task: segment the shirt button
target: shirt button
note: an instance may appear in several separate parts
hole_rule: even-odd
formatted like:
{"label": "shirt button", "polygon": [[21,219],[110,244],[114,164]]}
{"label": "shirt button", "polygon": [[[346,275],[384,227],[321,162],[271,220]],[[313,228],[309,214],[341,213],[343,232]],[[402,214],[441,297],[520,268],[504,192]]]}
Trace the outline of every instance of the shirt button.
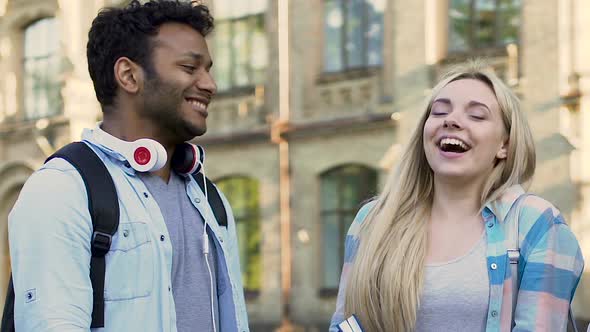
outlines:
{"label": "shirt button", "polygon": [[148,198],[148,196],[147,192],[144,192],[143,194],[145,198]]}
{"label": "shirt button", "polygon": [[128,237],[129,233],[129,230],[125,229],[123,232],[123,236],[126,237]]}
{"label": "shirt button", "polygon": [[161,235],[160,238],[161,241],[164,241],[165,240],[165,236],[163,235]]}
{"label": "shirt button", "polygon": [[494,223],[492,222],[488,222],[487,225],[488,228],[492,228],[494,225]]}
{"label": "shirt button", "polygon": [[200,203],[201,200],[199,198],[195,198],[195,202],[198,203]]}
{"label": "shirt button", "polygon": [[496,312],[495,310],[491,312],[491,316],[493,317],[496,317],[498,315],[497,310]]}
{"label": "shirt button", "polygon": [[490,266],[492,270],[496,270],[497,268],[497,264],[496,263],[492,263]]}

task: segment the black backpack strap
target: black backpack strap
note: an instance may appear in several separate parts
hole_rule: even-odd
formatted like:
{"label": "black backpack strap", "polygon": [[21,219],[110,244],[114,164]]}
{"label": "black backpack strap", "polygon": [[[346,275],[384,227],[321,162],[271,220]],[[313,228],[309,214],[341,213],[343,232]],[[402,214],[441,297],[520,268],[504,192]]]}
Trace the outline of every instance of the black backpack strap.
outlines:
{"label": "black backpack strap", "polygon": [[48,158],[46,162],[54,158],[60,158],[64,159],[74,166],[80,174],[84,182],[88,197],[88,207],[93,225],[93,232],[91,242],[91,248],[92,256],[90,264],[90,277],[93,289],[93,304],[91,328],[104,327],[104,286],[106,267],[105,256],[110,248],[112,237],[117,230],[120,215],[116,188],[108,170],[101,160],[89,146],[82,142],[74,142],[63,147]]}
{"label": "black backpack strap", "polygon": [[[216,188],[211,181],[206,177],[207,189],[208,202],[212,209],[215,217],[217,221],[220,226],[227,227],[228,223],[226,210],[222,200]],[[203,192],[204,192],[204,188],[203,177],[201,173],[194,175],[193,177],[196,181]]]}
{"label": "black backpack strap", "polygon": [[15,295],[13,285],[12,275],[11,273],[6,296],[5,303],[3,313],[0,330],[2,332],[15,332],[14,319],[14,307]]}

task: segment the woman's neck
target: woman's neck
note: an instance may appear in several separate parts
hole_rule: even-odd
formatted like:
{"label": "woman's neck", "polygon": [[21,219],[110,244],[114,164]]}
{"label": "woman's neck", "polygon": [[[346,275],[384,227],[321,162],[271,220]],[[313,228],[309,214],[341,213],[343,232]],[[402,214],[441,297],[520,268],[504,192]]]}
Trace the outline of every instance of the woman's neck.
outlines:
{"label": "woman's neck", "polygon": [[477,215],[481,207],[481,195],[483,188],[483,183],[475,182],[464,182],[458,183],[454,181],[448,181],[435,177],[434,182],[434,192],[431,216],[442,221],[456,221],[469,220]]}

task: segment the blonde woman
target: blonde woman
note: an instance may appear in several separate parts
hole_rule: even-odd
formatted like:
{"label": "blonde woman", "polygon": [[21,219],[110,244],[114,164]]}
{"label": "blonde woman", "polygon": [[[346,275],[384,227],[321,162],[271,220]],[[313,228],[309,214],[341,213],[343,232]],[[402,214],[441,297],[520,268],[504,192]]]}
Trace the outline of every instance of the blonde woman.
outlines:
{"label": "blonde woman", "polygon": [[[535,153],[532,135],[517,98],[495,75],[476,63],[452,71],[434,88],[424,113],[396,170],[391,174],[383,191],[377,199],[360,210],[349,231],[336,311],[332,319],[331,331],[336,331],[338,323],[353,315],[366,332],[417,331],[566,331],[569,307],[583,268],[583,258],[577,241],[557,209],[542,198],[531,195],[520,198],[519,236],[520,258],[518,266],[519,288],[514,290],[507,251],[507,232],[512,221],[507,215],[514,202],[522,195],[535,170]],[[512,299],[513,291],[518,295],[514,313]]]}

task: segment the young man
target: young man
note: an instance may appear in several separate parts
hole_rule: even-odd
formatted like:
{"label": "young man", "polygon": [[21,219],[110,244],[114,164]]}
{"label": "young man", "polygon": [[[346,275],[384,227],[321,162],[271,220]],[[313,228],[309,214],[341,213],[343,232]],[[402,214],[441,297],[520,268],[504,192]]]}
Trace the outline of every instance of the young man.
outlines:
{"label": "young man", "polygon": [[[216,85],[210,71],[212,64],[205,37],[213,28],[213,19],[205,6],[176,1],[152,0],[143,5],[135,1],[125,8],[108,8],[101,11],[92,23],[87,48],[89,70],[103,113],[103,122],[93,129],[84,130],[83,139],[105,164],[116,186],[120,210],[120,222],[106,258],[104,318],[104,329],[91,329],[99,331],[249,331],[242,286],[235,224],[227,201],[223,199],[227,215],[227,225],[220,225],[194,177],[177,173],[171,166],[171,157],[179,144],[204,134],[206,130],[207,107],[216,91]],[[85,186],[78,172],[64,159],[56,158],[48,162],[27,181],[9,218],[9,236],[15,294],[15,325],[17,331],[90,331],[93,302],[92,284],[89,275],[93,231]],[[142,172],[141,146],[129,155],[129,149],[142,143],[156,148],[161,169]]]}

